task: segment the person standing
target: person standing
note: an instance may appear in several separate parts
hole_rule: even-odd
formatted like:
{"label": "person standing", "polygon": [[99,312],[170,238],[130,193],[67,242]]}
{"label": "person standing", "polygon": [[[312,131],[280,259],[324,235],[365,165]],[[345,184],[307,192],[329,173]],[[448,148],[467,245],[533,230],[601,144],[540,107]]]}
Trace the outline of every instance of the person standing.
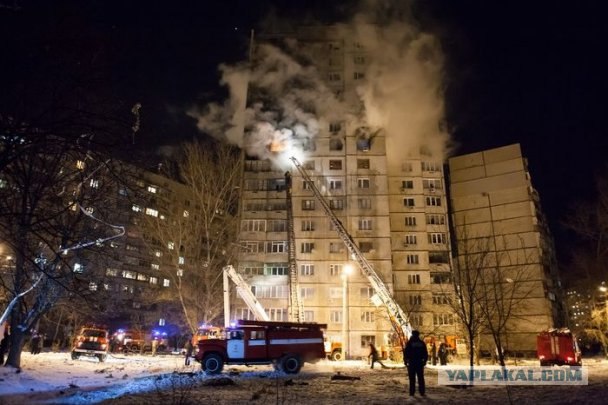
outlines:
{"label": "person standing", "polygon": [[376,348],[373,344],[369,343],[370,348],[370,352],[369,357],[371,360],[371,369],[375,368],[374,367],[374,363],[377,362],[381,365],[382,368],[388,368],[380,361],[378,352]]}
{"label": "person standing", "polygon": [[158,341],[155,337],[152,341],[152,356],[156,356],[156,354],[158,346]]}
{"label": "person standing", "polygon": [[31,338],[30,345],[30,351],[32,355],[35,355],[39,353],[39,349],[40,339],[41,339],[40,334],[36,331],[34,331]]}
{"label": "person standing", "polygon": [[190,339],[188,339],[185,344],[185,366],[189,366],[191,364],[190,363],[194,348]]}
{"label": "person standing", "polygon": [[440,365],[447,365],[448,352],[447,347],[445,343],[441,343],[438,351],[438,355],[440,363]]}
{"label": "person standing", "polygon": [[431,361],[433,366],[435,366],[437,363],[437,349],[435,341],[432,342],[431,351]]}
{"label": "person standing", "polygon": [[418,379],[418,388],[421,396],[425,396],[425,391],[424,368],[428,360],[428,351],[425,343],[421,340],[419,331],[414,330],[404,349],[404,361],[408,370],[409,384],[409,390],[410,396],[414,396],[416,389],[416,379]]}

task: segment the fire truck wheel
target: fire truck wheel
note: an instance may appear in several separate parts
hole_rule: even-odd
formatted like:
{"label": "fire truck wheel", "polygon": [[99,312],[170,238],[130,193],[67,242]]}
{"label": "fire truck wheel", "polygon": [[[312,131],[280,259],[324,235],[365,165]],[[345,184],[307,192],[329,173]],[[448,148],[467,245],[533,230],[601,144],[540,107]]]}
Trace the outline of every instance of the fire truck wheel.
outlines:
{"label": "fire truck wheel", "polygon": [[208,374],[217,374],[221,373],[224,364],[223,360],[220,355],[215,353],[211,353],[204,358],[202,362],[202,369]]}
{"label": "fire truck wheel", "polygon": [[79,358],[79,354],[73,351],[72,353],[71,351],[71,356],[72,360],[77,360]]}
{"label": "fire truck wheel", "polygon": [[296,355],[289,354],[284,356],[281,362],[281,367],[284,372],[288,374],[297,374],[300,370],[302,366],[302,363],[299,357]]}
{"label": "fire truck wheel", "polygon": [[331,354],[330,359],[334,361],[339,361],[343,359],[342,351],[340,350],[334,350]]}

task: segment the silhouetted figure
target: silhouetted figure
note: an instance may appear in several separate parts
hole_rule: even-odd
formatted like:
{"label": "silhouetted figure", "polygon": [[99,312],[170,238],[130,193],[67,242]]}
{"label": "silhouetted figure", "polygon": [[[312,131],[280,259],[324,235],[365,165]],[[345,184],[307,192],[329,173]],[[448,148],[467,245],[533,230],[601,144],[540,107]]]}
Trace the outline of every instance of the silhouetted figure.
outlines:
{"label": "silhouetted figure", "polygon": [[193,352],[194,347],[193,346],[191,340],[188,340],[185,345],[185,366],[189,366]]}
{"label": "silhouetted figure", "polygon": [[376,348],[373,344],[370,343],[370,352],[369,357],[371,360],[371,369],[375,368],[374,367],[374,363],[377,362],[383,367],[381,368],[388,368],[380,361],[378,352]]}
{"label": "silhouetted figure", "polygon": [[448,351],[447,346],[445,343],[441,343],[439,348],[438,351],[438,355],[440,363],[440,365],[447,365]]}
{"label": "silhouetted figure", "polygon": [[425,391],[424,368],[428,360],[428,353],[426,345],[419,337],[419,331],[414,330],[404,349],[404,361],[408,370],[409,384],[409,390],[410,396],[415,396],[416,378],[418,379],[419,395],[425,396]]}

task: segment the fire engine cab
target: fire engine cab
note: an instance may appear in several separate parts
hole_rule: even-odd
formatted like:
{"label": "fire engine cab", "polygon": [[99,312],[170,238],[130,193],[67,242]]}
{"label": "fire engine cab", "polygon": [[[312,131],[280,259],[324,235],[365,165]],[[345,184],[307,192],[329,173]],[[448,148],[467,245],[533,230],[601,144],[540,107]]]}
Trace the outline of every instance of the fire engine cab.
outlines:
{"label": "fire engine cab", "polygon": [[552,329],[539,333],[537,337],[537,353],[541,366],[561,365],[582,366],[581,353],[575,335],[569,329],[563,328],[561,329]]}
{"label": "fire engine cab", "polygon": [[200,340],[198,344],[199,350],[194,359],[200,362],[204,371],[209,374],[217,374],[221,372],[225,364],[242,364],[246,365],[263,364],[273,364],[275,368],[289,374],[298,374],[304,362],[314,362],[325,358],[323,331],[327,326],[323,324],[240,320],[236,325],[226,328],[225,338]]}

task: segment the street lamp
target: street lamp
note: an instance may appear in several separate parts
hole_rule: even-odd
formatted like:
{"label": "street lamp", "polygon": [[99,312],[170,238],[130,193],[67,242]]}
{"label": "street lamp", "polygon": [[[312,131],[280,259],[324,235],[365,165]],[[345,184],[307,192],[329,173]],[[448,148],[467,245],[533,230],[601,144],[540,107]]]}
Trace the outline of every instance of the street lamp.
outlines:
{"label": "street lamp", "polygon": [[353,271],[353,267],[349,264],[345,264],[342,269],[343,299],[343,305],[342,312],[343,316],[342,323],[342,337],[343,345],[342,349],[343,353],[343,359],[346,359],[349,353],[349,345],[348,326],[349,322],[348,305],[348,278]]}

